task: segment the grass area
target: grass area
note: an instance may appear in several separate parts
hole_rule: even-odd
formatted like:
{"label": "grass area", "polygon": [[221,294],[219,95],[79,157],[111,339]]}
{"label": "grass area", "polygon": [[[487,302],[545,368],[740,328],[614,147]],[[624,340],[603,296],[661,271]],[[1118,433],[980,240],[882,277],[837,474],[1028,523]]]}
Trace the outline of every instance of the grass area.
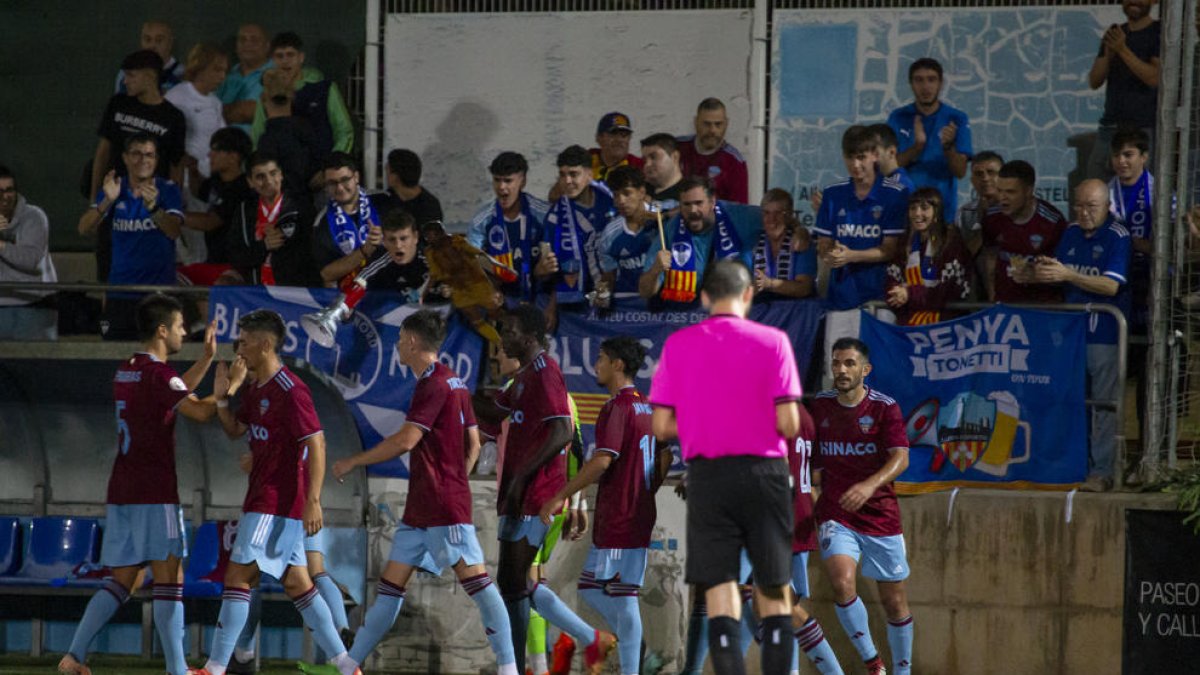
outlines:
{"label": "grass area", "polygon": [[[137,657],[97,655],[89,660],[89,666],[96,675],[161,675],[165,672],[160,658],[148,660]],[[0,675],[46,675],[54,672],[61,655],[37,658],[26,656],[5,655],[0,657]],[[296,675],[301,672],[294,661],[264,661],[259,675]]]}

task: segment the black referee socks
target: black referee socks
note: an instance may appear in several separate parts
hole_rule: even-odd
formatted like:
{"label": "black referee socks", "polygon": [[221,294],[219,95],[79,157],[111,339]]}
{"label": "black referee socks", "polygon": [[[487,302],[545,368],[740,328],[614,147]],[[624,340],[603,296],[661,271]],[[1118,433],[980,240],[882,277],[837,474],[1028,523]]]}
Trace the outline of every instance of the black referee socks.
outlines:
{"label": "black referee socks", "polygon": [[716,675],[745,675],[745,670],[741,646],[740,625],[738,621],[728,616],[709,617],[708,625],[709,655]]}
{"label": "black referee socks", "polygon": [[761,660],[761,668],[763,675],[786,675],[790,672],[795,640],[793,634],[790,615],[777,615],[764,618],[760,624],[762,629]]}

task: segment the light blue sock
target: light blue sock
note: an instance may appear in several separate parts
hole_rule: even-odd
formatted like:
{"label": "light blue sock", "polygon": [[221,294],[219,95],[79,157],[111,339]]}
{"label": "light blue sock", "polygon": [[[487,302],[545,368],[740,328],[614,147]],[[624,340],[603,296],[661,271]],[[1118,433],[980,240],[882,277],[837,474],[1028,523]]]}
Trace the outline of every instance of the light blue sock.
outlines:
{"label": "light blue sock", "polygon": [[639,673],[643,628],[640,614],[639,599],[636,587],[629,587],[633,590],[611,589],[610,605],[616,616],[616,620],[609,620],[618,638],[618,650],[622,674]]}
{"label": "light blue sock", "polygon": [[912,670],[912,650],[914,630],[912,615],[898,621],[888,621],[887,630],[887,636],[893,659],[894,675],[910,675]]}
{"label": "light blue sock", "polygon": [[580,647],[589,646],[595,641],[596,631],[571,610],[545,583],[539,583],[531,597],[532,607],[548,621],[571,636]]}
{"label": "light blue sock", "polygon": [[221,666],[227,666],[229,662],[238,639],[244,627],[249,610],[250,596],[250,589],[235,588],[226,586],[222,596],[222,604],[219,612],[217,627],[213,637],[209,660]]}
{"label": "light blue sock", "polygon": [[[810,617],[806,623],[794,632],[800,649],[795,652],[803,651],[810,662],[822,675],[842,675],[843,671],[828,641],[825,637],[821,627],[815,618]],[[794,659],[793,671],[798,670],[798,661]]]}
{"label": "light blue sock", "polygon": [[681,675],[701,675],[708,654],[707,621],[708,623],[706,604],[701,594],[694,602],[692,611],[688,621],[687,640],[685,650],[685,662]]}
{"label": "light blue sock", "polygon": [[878,655],[877,650],[871,638],[866,608],[860,597],[856,596],[847,603],[836,603],[835,610],[840,623],[864,662],[874,658]]}
{"label": "light blue sock", "polygon": [[361,626],[355,636],[354,642],[349,652],[351,658],[357,663],[362,664],[375,647],[392,627],[400,611],[405,595],[405,588],[380,579],[377,585],[375,601],[368,610]]}
{"label": "light blue sock", "polygon": [[487,638],[496,658],[498,666],[514,664],[516,660],[512,640],[510,623],[507,609],[497,587],[492,582],[490,577],[485,573],[477,576],[459,580],[461,584],[478,608]]}
{"label": "light blue sock", "polygon": [[113,616],[119,607],[128,600],[129,595],[125,588],[109,578],[88,604],[77,628],[68,651],[80,664],[84,663],[90,646],[95,637]]}
{"label": "light blue sock", "polygon": [[153,588],[153,600],[152,605],[154,624],[163,648],[166,667],[170,675],[187,675],[188,667],[185,659],[184,640],[184,623],[183,590],[180,584],[156,584]]}
{"label": "light blue sock", "polygon": [[750,646],[757,641],[761,642],[761,637],[757,621],[753,613],[752,594],[743,592],[743,596],[741,626],[741,638],[743,658],[748,653]]}
{"label": "light blue sock", "polygon": [[316,586],[312,586],[304,593],[293,599],[293,603],[302,616],[307,627],[313,631],[314,642],[331,660],[347,652],[334,625],[329,608],[318,592]]}
{"label": "light blue sock", "polygon": [[340,631],[349,627],[343,596],[334,579],[327,573],[323,572],[312,577],[314,583],[329,608],[335,627]]}
{"label": "light blue sock", "polygon": [[245,624],[236,644],[236,649],[242,652],[255,652],[255,638],[260,622],[262,603],[261,591],[257,588],[251,590],[251,597],[249,603],[249,609]]}

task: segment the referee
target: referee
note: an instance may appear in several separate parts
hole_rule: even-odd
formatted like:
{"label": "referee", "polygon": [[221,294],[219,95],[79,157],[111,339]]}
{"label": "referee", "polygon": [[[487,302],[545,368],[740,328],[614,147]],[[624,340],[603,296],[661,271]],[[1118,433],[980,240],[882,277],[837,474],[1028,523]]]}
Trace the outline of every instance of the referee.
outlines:
{"label": "referee", "polygon": [[672,334],[666,341],[652,382],[653,430],[660,443],[678,438],[688,470],[687,581],[704,590],[708,609],[710,655],[717,675],[745,673],[740,638],[741,601],[738,586],[739,551],[745,547],[754,569],[755,605],[763,618],[762,669],[763,675],[788,674],[794,647],[791,626],[790,574],[793,515],[786,440],[798,434],[801,386],[791,346],[784,332],[745,319],[753,294],[749,272],[740,262],[725,260],[712,264],[705,274],[701,300],[712,316],[705,321]]}

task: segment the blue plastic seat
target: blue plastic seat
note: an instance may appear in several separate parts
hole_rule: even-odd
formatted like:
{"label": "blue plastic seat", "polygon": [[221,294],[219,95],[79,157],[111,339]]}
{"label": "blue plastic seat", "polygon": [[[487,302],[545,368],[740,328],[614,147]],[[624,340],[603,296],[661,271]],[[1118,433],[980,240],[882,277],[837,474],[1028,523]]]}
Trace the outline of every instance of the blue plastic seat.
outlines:
{"label": "blue plastic seat", "polygon": [[2,583],[64,585],[71,581],[73,570],[81,564],[94,565],[98,564],[100,529],[97,521],[93,519],[64,517],[43,517],[34,519],[30,524],[25,543],[22,563],[16,574],[4,579]]}
{"label": "blue plastic seat", "polygon": [[21,564],[21,525],[19,519],[11,517],[1,517],[0,522],[0,576],[8,576],[14,574]]}
{"label": "blue plastic seat", "polygon": [[209,578],[218,566],[220,557],[220,543],[217,523],[209,521],[202,524],[197,528],[192,539],[184,575],[184,586],[183,590],[185,597],[219,597],[224,586],[218,581]]}

